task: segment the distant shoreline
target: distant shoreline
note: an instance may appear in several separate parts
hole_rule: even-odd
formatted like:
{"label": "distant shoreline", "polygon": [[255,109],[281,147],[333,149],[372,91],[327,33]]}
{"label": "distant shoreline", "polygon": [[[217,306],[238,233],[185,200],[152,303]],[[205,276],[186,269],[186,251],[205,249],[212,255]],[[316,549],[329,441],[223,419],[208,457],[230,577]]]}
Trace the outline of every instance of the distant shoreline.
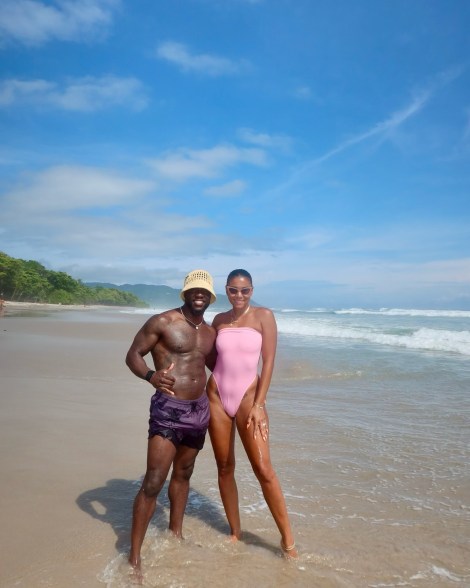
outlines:
{"label": "distant shoreline", "polygon": [[10,301],[9,301],[5,301],[1,310],[3,314],[14,314],[17,312],[28,310],[47,311],[66,311],[70,310],[85,311],[95,311],[104,310],[108,311],[113,310],[118,311],[132,309],[137,307],[125,306],[95,305],[72,304],[68,305],[66,304],[44,303]]}

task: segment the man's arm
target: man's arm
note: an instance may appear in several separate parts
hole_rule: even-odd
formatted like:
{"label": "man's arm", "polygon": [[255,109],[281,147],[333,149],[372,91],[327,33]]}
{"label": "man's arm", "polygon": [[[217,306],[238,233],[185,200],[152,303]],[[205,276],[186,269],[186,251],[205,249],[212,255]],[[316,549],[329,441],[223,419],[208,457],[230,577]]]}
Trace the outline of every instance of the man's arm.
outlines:
{"label": "man's arm", "polygon": [[[168,325],[168,320],[163,319],[159,314],[149,319],[137,333],[132,344],[127,353],[126,358],[126,364],[133,373],[139,378],[144,379],[150,370],[144,358],[157,344],[161,336],[163,328]],[[154,387],[173,394],[172,390],[175,380],[173,376],[167,375],[167,371],[173,369],[173,362],[172,364],[154,372],[148,380]]]}
{"label": "man's arm", "polygon": [[205,364],[208,369],[212,372],[214,369],[216,363],[217,355],[217,351],[214,342],[214,345],[212,349],[208,355],[207,355]]}
{"label": "man's arm", "polygon": [[221,320],[221,316],[223,313],[217,315],[214,319],[210,328],[212,329],[214,335],[214,339],[212,349],[206,357],[205,366],[212,372],[215,366],[218,354],[216,349],[215,340],[217,332],[217,327]]}

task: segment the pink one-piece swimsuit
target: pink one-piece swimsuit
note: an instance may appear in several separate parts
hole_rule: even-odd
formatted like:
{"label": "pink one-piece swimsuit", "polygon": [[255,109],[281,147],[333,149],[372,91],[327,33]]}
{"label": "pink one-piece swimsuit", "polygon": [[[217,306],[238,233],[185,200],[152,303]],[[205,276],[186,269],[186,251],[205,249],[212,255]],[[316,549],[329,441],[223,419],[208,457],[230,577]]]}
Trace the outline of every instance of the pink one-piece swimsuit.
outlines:
{"label": "pink one-piece swimsuit", "polygon": [[262,334],[251,327],[229,327],[220,330],[217,335],[216,344],[218,355],[213,374],[224,409],[229,416],[234,417],[246,392],[258,375],[258,366],[262,343]]}

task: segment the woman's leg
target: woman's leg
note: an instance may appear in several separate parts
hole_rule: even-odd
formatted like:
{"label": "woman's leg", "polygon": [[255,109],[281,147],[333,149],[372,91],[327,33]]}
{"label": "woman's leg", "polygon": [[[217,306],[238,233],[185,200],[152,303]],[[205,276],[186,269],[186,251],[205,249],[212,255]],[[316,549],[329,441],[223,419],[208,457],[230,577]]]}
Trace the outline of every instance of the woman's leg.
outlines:
{"label": "woman's leg", "polygon": [[[247,396],[242,402],[235,418],[240,437],[255,474],[260,484],[263,494],[277,526],[281,534],[281,545],[285,556],[294,558],[298,556],[296,549],[290,549],[295,543],[288,515],[285,499],[278,479],[271,462],[269,447],[269,436],[264,442],[260,433],[254,438],[253,426],[247,429],[247,419],[254,400]],[[265,412],[266,419],[269,423],[267,412]]]}
{"label": "woman's leg", "polygon": [[210,406],[210,414],[209,433],[218,470],[218,481],[220,494],[230,528],[231,538],[235,541],[241,538],[241,528],[238,499],[238,492],[234,474],[235,470],[235,452],[234,448],[235,430],[234,419],[227,415],[221,403],[214,380],[212,377],[208,382],[207,390]]}

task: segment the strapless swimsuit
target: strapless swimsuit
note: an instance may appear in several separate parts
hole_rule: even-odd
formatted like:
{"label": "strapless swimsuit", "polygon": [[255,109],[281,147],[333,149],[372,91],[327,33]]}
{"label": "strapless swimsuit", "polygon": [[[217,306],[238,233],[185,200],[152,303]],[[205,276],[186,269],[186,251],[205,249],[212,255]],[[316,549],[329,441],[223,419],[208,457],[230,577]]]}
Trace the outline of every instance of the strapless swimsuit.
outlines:
{"label": "strapless swimsuit", "polygon": [[224,409],[229,416],[234,417],[247,390],[257,377],[258,373],[258,366],[262,343],[262,334],[250,327],[229,327],[220,330],[217,335],[216,344],[218,355],[213,374]]}

